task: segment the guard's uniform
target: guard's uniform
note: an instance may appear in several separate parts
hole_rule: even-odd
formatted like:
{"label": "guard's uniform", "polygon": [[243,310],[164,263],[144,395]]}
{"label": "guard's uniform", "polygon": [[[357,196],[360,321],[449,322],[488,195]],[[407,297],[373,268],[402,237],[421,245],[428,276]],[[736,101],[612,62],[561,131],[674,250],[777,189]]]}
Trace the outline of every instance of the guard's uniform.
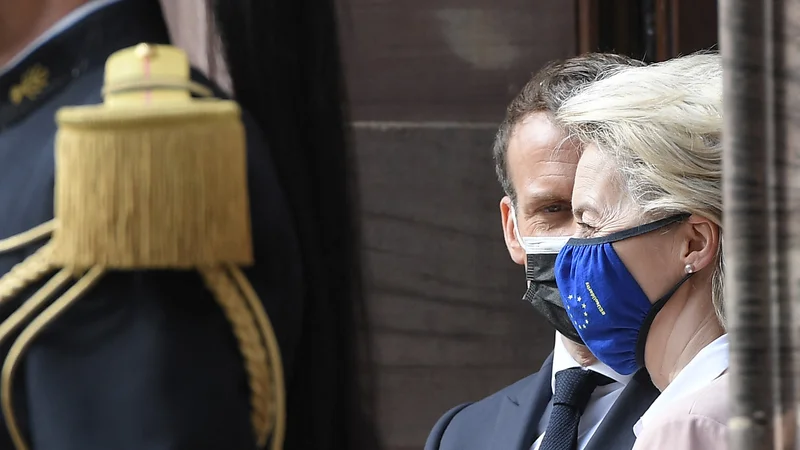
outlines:
{"label": "guard's uniform", "polygon": [[[196,272],[116,273],[109,273],[89,294],[44,332],[32,345],[16,378],[16,408],[19,421],[33,450],[133,450],[202,449],[247,450],[256,448],[250,416],[250,393],[237,342],[226,319]],[[59,23],[45,42],[0,74],[0,239],[23,232],[53,218],[55,111],[64,106],[102,103],[104,63],[113,52],[143,42],[168,43],[168,35],[156,1],[123,0],[90,4]],[[291,374],[293,350],[299,336],[302,307],[302,292],[298,244],[263,138],[244,115],[248,144],[249,184],[256,265],[246,272],[269,313],[280,343],[286,374]],[[35,251],[34,247],[0,255],[0,276]],[[19,303],[0,306],[0,319],[5,319]],[[2,426],[0,450],[13,448]],[[0,357],[5,357],[13,338],[0,349]]]}

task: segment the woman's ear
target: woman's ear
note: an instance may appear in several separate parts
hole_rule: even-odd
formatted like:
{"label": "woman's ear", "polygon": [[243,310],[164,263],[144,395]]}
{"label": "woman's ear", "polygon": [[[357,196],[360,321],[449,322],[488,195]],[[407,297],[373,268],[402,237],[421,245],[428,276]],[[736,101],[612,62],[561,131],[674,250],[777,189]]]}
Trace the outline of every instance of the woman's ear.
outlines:
{"label": "woman's ear", "polygon": [[688,272],[698,272],[710,266],[716,261],[718,254],[720,241],[719,234],[719,226],[712,221],[699,215],[692,214],[687,221],[687,230],[685,251],[682,258]]}
{"label": "woman's ear", "polygon": [[514,221],[511,215],[516,213],[510,197],[504,196],[500,203],[501,218],[505,242],[511,259],[518,265],[524,265],[525,261],[525,252],[520,242],[518,242],[515,231]]}

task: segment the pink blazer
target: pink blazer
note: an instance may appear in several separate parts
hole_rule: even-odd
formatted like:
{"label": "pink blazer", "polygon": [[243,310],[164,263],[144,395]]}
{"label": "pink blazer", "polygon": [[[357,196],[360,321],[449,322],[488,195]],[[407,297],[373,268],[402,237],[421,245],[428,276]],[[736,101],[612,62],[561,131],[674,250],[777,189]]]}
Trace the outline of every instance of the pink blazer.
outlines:
{"label": "pink blazer", "polygon": [[729,408],[728,373],[722,375],[706,387],[686,398],[678,400],[666,407],[647,427],[642,430],[634,445],[633,450],[727,450]]}

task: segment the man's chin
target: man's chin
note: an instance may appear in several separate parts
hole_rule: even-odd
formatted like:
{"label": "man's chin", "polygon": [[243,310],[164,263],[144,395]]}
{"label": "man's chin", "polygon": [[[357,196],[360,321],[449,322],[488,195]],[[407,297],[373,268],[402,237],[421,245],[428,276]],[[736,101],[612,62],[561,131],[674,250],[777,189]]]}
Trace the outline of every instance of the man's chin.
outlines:
{"label": "man's chin", "polygon": [[572,356],[575,361],[583,367],[587,367],[597,363],[597,359],[585,345],[579,344],[559,333],[558,336],[562,341],[569,354]]}

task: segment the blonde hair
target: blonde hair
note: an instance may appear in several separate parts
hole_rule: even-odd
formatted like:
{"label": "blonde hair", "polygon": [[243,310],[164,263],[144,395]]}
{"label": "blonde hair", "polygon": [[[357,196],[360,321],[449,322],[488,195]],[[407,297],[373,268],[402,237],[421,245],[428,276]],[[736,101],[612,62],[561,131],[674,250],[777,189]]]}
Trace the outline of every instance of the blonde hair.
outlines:
{"label": "blonde hair", "polygon": [[557,121],[574,137],[585,143],[595,144],[600,151],[616,160],[623,185],[644,216],[653,219],[686,212],[706,217],[720,227],[720,244],[713,280],[712,299],[719,321],[724,327],[723,286],[724,262],[722,251],[721,133],[722,129],[722,63],[718,54],[698,53],[643,67],[617,67],[612,75],[587,86],[565,101],[556,114]]}

